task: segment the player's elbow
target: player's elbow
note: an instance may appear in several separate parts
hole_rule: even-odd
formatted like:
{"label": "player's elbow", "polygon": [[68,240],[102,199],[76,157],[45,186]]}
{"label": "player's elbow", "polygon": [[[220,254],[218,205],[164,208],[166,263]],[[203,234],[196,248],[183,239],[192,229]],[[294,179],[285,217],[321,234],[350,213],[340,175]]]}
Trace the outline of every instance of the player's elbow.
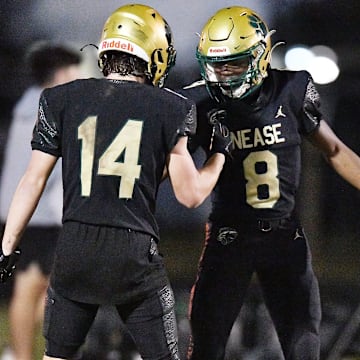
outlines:
{"label": "player's elbow", "polygon": [[206,199],[199,192],[195,191],[186,191],[186,193],[180,194],[176,194],[176,197],[179,203],[186,207],[191,209],[199,207],[203,202]]}
{"label": "player's elbow", "polygon": [[344,147],[337,145],[339,144],[334,144],[333,146],[329,148],[326,152],[323,153],[324,156],[326,161],[332,166],[336,166],[337,163],[342,161],[343,155],[345,152],[346,154],[346,150]]}

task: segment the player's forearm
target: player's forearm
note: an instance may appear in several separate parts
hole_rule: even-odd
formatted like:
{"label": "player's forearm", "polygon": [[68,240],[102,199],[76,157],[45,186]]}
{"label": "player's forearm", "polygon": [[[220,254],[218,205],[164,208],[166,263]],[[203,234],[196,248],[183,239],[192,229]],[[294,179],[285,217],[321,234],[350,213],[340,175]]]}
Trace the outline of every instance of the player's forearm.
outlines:
{"label": "player's forearm", "polygon": [[360,158],[350,149],[346,146],[342,146],[338,150],[333,156],[327,157],[327,160],[329,163],[339,175],[356,188],[360,190]]}
{"label": "player's forearm", "polygon": [[[191,208],[195,208],[201,205],[210,194],[216,184],[217,180],[225,162],[225,156],[220,153],[216,153],[208,159],[204,167],[198,170],[193,164],[191,169],[189,169],[186,176],[183,176],[183,180],[174,184],[173,184],[177,200],[186,207]],[[183,166],[182,171],[186,170]]]}
{"label": "player's forearm", "polygon": [[20,182],[16,190],[12,200],[7,219],[2,242],[2,248],[4,255],[9,255],[14,251],[18,244],[26,226],[28,223],[36,207],[42,192],[45,185],[43,181],[35,181],[26,177],[26,174]]}
{"label": "player's forearm", "polygon": [[338,138],[326,121],[322,120],[317,130],[311,135],[310,140],[322,153],[327,161],[340,176],[356,188],[360,190],[360,157]]}
{"label": "player's forearm", "polygon": [[221,153],[214,153],[207,161],[203,167],[199,171],[199,193],[201,197],[201,203],[208,197],[215,186],[218,180],[220,174],[223,168],[225,161],[225,155]]}

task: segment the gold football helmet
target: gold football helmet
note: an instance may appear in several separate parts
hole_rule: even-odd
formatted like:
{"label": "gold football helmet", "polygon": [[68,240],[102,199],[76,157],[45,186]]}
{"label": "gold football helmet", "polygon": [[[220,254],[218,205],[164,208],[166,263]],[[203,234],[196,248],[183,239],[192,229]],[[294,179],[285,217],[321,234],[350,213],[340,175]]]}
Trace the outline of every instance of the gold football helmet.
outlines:
{"label": "gold football helmet", "polygon": [[[196,56],[199,62],[201,70],[201,74],[206,83],[210,95],[218,101],[224,100],[224,95],[230,98],[243,98],[247,96],[260,86],[267,75],[267,71],[271,56],[271,44],[270,37],[273,32],[269,32],[268,28],[264,21],[252,10],[248,8],[237,6],[233,6],[221,9],[214,14],[206,23],[201,33],[200,38],[196,52]],[[230,76],[219,76],[219,68],[226,65],[234,69],[238,66],[242,66],[245,70],[240,73],[235,72]]]}
{"label": "gold football helmet", "polygon": [[102,70],[101,57],[108,51],[122,51],[138,57],[144,60],[148,65],[148,75],[150,80],[154,86],[162,87],[170,69],[175,64],[176,52],[173,46],[173,37],[170,27],[164,18],[154,9],[146,5],[134,4],[130,4],[121,7],[114,11],[107,20],[103,28],[98,54],[100,60],[99,65]]}

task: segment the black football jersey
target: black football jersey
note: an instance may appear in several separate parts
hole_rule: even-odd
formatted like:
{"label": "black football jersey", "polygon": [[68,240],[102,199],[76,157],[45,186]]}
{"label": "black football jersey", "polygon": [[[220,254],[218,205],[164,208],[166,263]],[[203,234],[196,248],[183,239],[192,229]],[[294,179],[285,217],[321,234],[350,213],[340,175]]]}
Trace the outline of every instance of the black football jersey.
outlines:
{"label": "black football jersey", "polygon": [[106,79],[83,79],[53,88],[44,90],[40,99],[38,120],[33,131],[32,148],[62,158],[64,195],[63,222],[70,221],[99,225],[127,228],[148,233],[158,237],[158,229],[154,215],[157,191],[166,162],[166,157],[175,145],[179,136],[186,136],[194,131],[196,126],[196,116],[194,103],[169,90],[132,82],[115,81]]}
{"label": "black football jersey", "polygon": [[209,98],[205,86],[190,86],[181,92],[196,101],[198,113],[198,127],[196,135],[191,139],[190,144],[193,149],[200,145],[207,151],[211,145],[211,123],[218,120],[226,124],[230,131],[234,147],[232,158],[228,158],[213,194],[213,204],[210,220],[231,223],[245,221],[249,218],[266,219],[278,219],[290,216],[294,209],[296,193],[298,189],[301,170],[301,146],[302,137],[309,134],[318,127],[322,115],[319,109],[320,99],[309,74],[305,71],[295,72],[270,69],[269,73],[258,93],[241,100],[233,100],[219,105]]}

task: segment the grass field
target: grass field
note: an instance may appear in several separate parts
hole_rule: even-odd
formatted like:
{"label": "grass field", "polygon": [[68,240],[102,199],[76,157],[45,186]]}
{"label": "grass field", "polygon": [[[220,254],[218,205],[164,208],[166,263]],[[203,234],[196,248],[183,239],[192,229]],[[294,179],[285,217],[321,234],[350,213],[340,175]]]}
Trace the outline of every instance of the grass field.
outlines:
{"label": "grass field", "polygon": [[[7,310],[8,306],[6,302],[2,302],[0,305],[0,359],[5,349],[9,344],[9,327]],[[42,359],[44,348],[44,342],[41,331],[39,327],[36,337],[34,347],[34,359],[37,360]]]}
{"label": "grass field", "polygon": [[7,318],[7,304],[1,304],[0,307],[0,353],[2,353],[3,352],[5,347],[8,343],[8,338],[9,330]]}

